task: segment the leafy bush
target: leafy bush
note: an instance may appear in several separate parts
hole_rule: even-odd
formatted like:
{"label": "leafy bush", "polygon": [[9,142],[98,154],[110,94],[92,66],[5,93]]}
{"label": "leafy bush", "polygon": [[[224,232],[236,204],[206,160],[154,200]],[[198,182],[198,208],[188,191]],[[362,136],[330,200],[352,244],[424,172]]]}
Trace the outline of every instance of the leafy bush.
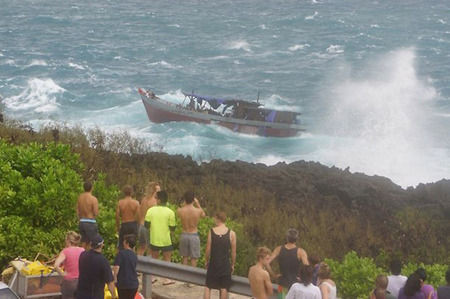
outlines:
{"label": "leafy bush", "polygon": [[[330,259],[325,260],[330,266],[333,278],[336,283],[339,295],[342,298],[366,298],[370,292],[375,286],[374,282],[377,275],[382,274],[388,275],[388,271],[381,268],[377,267],[373,259],[369,258],[358,257],[357,253],[351,250],[344,258],[341,262]],[[445,284],[445,272],[449,269],[447,265],[436,264],[430,265],[419,264],[410,262],[403,267],[402,274],[408,276],[419,268],[425,268],[427,275],[426,283],[433,285],[435,289],[440,286]]]}
{"label": "leafy bush", "polygon": [[82,181],[79,174],[83,167],[76,155],[72,153],[69,146],[51,143],[45,145],[33,143],[27,145],[13,146],[0,140],[0,205],[0,265],[4,265],[12,259],[20,255],[27,258],[33,258],[39,252],[48,255],[53,255],[60,248],[67,230],[76,228],[77,224],[75,209],[77,196],[81,190]]}
{"label": "leafy bush", "polygon": [[102,252],[108,259],[112,261],[117,251],[118,236],[116,235],[115,210],[120,195],[120,191],[116,185],[112,185],[108,186],[105,182],[106,176],[100,173],[93,186],[93,195],[97,197],[99,204],[99,213],[97,220],[99,232],[105,241],[105,245]]}
{"label": "leafy bush", "polygon": [[377,267],[371,258],[358,257],[357,252],[352,251],[347,253],[341,262],[330,259],[325,260],[329,265],[331,270],[332,276],[336,283],[339,297],[344,298],[367,298],[370,290],[374,288],[374,282],[377,275],[384,273],[382,269]]}

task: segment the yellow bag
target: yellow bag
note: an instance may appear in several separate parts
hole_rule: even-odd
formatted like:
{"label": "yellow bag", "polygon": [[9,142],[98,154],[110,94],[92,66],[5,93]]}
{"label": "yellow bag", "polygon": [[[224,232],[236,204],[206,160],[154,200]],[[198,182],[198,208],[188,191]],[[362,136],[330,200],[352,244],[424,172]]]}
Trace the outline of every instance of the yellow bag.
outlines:
{"label": "yellow bag", "polygon": [[21,270],[22,274],[27,275],[25,276],[34,275],[47,274],[51,272],[51,271],[50,267],[44,265],[40,262],[39,261],[35,261],[24,266]]}
{"label": "yellow bag", "polygon": [[[105,293],[104,295],[104,299],[111,299],[112,297],[107,285],[108,284],[105,284],[104,293]],[[115,297],[118,298],[118,295],[117,288],[115,288]]]}

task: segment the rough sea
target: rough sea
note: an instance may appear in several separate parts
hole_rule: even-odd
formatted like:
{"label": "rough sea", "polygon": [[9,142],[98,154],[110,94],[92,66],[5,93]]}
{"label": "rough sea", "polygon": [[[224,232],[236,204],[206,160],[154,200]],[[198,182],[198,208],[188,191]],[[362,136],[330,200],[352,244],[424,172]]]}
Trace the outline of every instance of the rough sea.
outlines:
{"label": "rough sea", "polygon": [[[161,145],[157,149],[172,154],[190,155],[199,162],[214,159],[241,160],[270,165],[282,161],[308,160],[372,175],[386,176],[403,187],[450,178],[450,0],[418,1],[363,1],[359,0],[325,1],[320,0],[296,1],[251,0],[173,1],[112,1],[0,0],[0,94],[4,111],[8,117],[25,121],[37,128],[50,122],[63,123],[70,126],[97,127],[107,132],[126,131],[133,136]],[[268,107],[301,112],[305,133],[293,138],[270,138],[242,135],[217,126],[188,123],[153,124],[149,121],[137,91],[138,87],[150,88],[160,97],[173,101],[183,101],[182,91],[211,96],[256,100],[259,92],[261,101]]]}

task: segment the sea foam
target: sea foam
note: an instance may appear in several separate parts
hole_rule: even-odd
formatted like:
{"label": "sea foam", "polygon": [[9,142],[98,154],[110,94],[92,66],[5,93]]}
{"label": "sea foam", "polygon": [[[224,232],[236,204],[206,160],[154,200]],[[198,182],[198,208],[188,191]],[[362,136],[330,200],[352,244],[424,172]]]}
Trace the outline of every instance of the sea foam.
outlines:
{"label": "sea foam", "polygon": [[38,113],[50,113],[58,110],[58,105],[56,97],[58,94],[63,93],[65,89],[56,84],[52,79],[49,78],[45,79],[33,78],[28,80],[26,88],[18,95],[6,98],[4,101],[7,109],[15,111],[31,110]]}
{"label": "sea foam", "polygon": [[237,50],[243,50],[247,52],[251,52],[250,45],[247,41],[243,40],[235,40],[237,41],[233,41],[229,43],[228,43],[227,47],[228,49]]}
{"label": "sea foam", "polygon": [[291,51],[295,51],[304,49],[308,47],[310,47],[310,45],[308,44],[297,44],[288,48],[290,52]]}
{"label": "sea foam", "polygon": [[306,15],[305,20],[313,20],[318,14],[318,13],[316,10],[313,15],[307,16]]}

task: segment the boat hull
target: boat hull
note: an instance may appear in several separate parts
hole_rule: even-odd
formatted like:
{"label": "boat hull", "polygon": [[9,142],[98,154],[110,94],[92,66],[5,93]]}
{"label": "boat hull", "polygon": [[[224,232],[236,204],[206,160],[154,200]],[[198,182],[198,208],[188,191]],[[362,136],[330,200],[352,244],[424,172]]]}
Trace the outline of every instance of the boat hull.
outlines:
{"label": "boat hull", "polygon": [[161,103],[160,101],[149,98],[145,93],[140,91],[142,100],[146,110],[149,120],[154,123],[177,122],[183,121],[186,122],[193,122],[207,124],[216,124],[231,130],[235,132],[253,135],[272,137],[292,137],[297,135],[299,131],[298,129],[290,128],[275,128],[263,125],[256,125],[246,124],[244,120],[234,122],[224,117],[214,116],[204,113],[189,110],[179,105]]}

